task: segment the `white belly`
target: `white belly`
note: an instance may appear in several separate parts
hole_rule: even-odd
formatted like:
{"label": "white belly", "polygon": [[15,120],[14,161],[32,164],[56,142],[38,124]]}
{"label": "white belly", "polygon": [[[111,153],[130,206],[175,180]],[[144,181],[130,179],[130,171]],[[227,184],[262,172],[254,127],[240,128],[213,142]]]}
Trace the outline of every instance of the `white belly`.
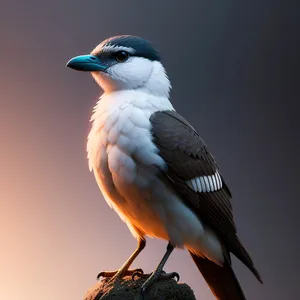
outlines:
{"label": "white belly", "polygon": [[[120,216],[126,223],[135,237],[147,235],[167,240],[179,247],[186,246],[195,253],[209,257],[216,262],[220,261],[221,246],[215,243],[216,238],[210,231],[203,227],[202,223],[196,216],[181,200],[158,176],[160,170],[165,168],[165,163],[158,154],[155,146],[152,142],[151,138],[149,117],[157,108],[141,106],[140,101],[138,106],[132,103],[123,103],[113,110],[102,111],[98,122],[94,121],[94,125],[89,136],[88,149],[89,160],[99,186],[108,204],[115,209]],[[210,233],[209,239],[206,233]]]}

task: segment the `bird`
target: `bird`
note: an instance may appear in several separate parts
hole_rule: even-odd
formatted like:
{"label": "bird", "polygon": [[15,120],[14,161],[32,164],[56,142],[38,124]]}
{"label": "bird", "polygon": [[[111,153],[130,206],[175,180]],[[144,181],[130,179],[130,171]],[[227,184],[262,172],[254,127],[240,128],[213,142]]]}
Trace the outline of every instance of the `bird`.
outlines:
{"label": "bird", "polygon": [[216,298],[222,300],[240,300],[246,298],[232,267],[231,258],[232,254],[245,264],[262,284],[262,279],[251,258],[238,237],[231,202],[232,195],[214,158],[207,146],[194,127],[176,111],[170,100],[171,83],[162,62],[161,54],[150,41],[134,35],[118,35],[104,40],[87,55],[76,56],[68,61],[67,66],[75,70],[89,72],[104,92],[95,106],[91,119],[92,125],[87,140],[87,155],[90,169],[93,173],[103,196],[110,207],[115,210],[137,240],[137,248],[119,270],[114,272],[102,272],[98,275],[110,277],[115,281],[129,274],[137,274],[138,270],[129,270],[130,266],[145,247],[147,236],[164,240],[168,242],[165,254],[155,270],[144,283],[141,289],[141,296],[145,295],[149,287],[162,277],[175,277],[177,273],[164,273],[163,268],[174,248],[186,249],[189,253]]}

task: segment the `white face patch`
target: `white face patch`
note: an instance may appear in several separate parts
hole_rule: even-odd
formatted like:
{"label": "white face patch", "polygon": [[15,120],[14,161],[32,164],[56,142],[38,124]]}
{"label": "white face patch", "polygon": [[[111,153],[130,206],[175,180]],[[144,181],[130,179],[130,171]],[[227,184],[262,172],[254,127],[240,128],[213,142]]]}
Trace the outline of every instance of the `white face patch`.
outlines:
{"label": "white face patch", "polygon": [[196,192],[204,193],[207,192],[213,192],[221,189],[222,187],[222,181],[220,175],[218,171],[213,175],[207,176],[200,176],[186,181],[187,185],[193,190]]}
{"label": "white face patch", "polygon": [[98,83],[104,90],[106,92],[110,92],[119,90],[123,90],[136,89],[144,86],[149,79],[152,72],[153,64],[150,60],[144,58],[131,56],[127,61],[121,63],[117,63],[108,68],[105,72],[93,72],[92,74],[94,78]]}
{"label": "white face patch", "polygon": [[124,87],[126,89],[135,89],[139,87],[144,86],[150,77],[152,70],[153,66],[153,62],[147,59],[140,57],[135,57],[133,56],[123,63],[119,63],[115,64],[106,70],[106,72],[108,75],[114,82],[116,86]]}
{"label": "white face patch", "polygon": [[152,61],[145,58],[132,56],[126,62],[115,64],[107,69],[106,72],[92,72],[92,75],[97,83],[101,86],[106,93],[110,93],[114,91],[127,90],[133,90],[140,89],[145,90],[150,94],[168,97],[170,88],[171,88],[169,80],[161,63],[156,61]]}

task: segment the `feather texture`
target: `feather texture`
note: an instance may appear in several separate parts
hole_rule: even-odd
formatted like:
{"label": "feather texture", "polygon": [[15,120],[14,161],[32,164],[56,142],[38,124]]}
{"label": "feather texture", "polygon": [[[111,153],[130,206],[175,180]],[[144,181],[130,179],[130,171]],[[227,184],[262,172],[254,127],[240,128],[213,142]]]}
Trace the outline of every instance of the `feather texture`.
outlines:
{"label": "feather texture", "polygon": [[[167,163],[167,171],[164,171],[167,178],[171,179],[170,183],[174,189],[180,194],[187,205],[205,222],[215,231],[222,241],[227,249],[240,259],[253,273],[260,282],[261,280],[260,276],[254,266],[251,258],[241,243],[236,233],[236,228],[233,217],[231,202],[231,194],[222,177],[219,172],[218,167],[213,157],[209,152],[206,145],[195,130],[184,118],[174,111],[166,111],[162,112],[157,112],[151,116],[153,140],[161,156]],[[214,192],[209,180],[210,176],[216,176],[218,183],[218,190]],[[197,187],[193,182],[198,176],[201,180],[202,192],[199,192]],[[187,183],[187,181],[191,182],[192,188]]]}

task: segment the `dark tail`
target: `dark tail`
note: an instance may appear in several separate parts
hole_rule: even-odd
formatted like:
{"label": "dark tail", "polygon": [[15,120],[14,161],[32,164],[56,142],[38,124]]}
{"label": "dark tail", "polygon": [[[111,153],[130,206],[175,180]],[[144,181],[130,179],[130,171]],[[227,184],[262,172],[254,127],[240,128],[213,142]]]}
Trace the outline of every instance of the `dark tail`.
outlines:
{"label": "dark tail", "polygon": [[191,255],[200,272],[201,272],[204,278],[217,299],[222,300],[246,300],[245,296],[235,275],[229,262],[225,262],[224,266],[220,266],[209,260],[205,258],[199,257],[190,252]]}

